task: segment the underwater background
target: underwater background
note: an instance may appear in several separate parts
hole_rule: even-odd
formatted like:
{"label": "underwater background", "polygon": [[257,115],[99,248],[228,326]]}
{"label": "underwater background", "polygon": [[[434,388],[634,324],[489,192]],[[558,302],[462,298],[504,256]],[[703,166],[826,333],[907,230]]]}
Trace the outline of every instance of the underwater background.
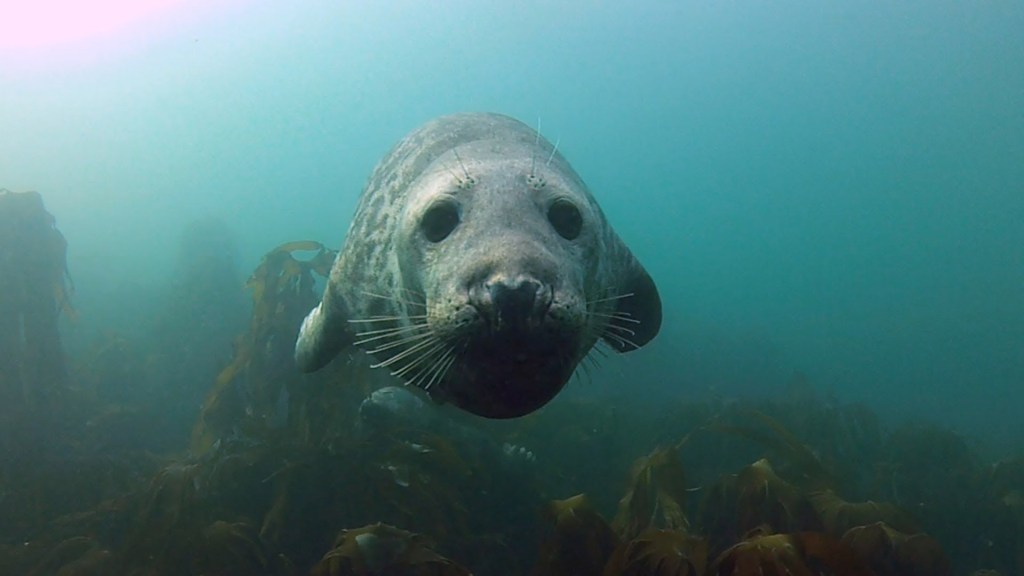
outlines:
{"label": "underwater background", "polygon": [[[965,573],[986,567],[1017,575],[1024,569],[1024,167],[1024,4],[1017,2],[296,2],[164,1],[145,11],[110,5],[121,18],[92,22],[86,12],[0,18],[0,187],[0,241],[7,242],[0,289],[31,266],[61,266],[60,257],[35,256],[33,237],[7,233],[22,221],[11,194],[36,190],[66,241],[67,281],[51,275],[34,287],[46,294],[59,285],[60,339],[65,376],[20,368],[23,389],[5,396],[0,471],[0,573],[308,574],[339,532],[380,521],[429,536],[443,554],[479,573],[628,573],[610,551],[651,527],[704,540],[706,570],[741,574],[718,555],[767,524],[763,539],[784,534],[846,532],[833,525],[836,495],[899,505],[914,521],[876,514],[891,529],[932,535],[952,567],[893,573]],[[406,133],[435,116],[462,111],[500,111],[541,129],[583,176],[615,228],[656,280],[665,306],[662,333],[640,352],[604,359],[534,417],[507,423],[484,422],[445,410],[378,434],[352,430],[364,398],[387,381],[352,358],[304,389],[291,372],[288,337],[319,294],[311,286],[342,241],[363,185],[376,162]],[[590,547],[569,567],[560,565],[534,525],[555,526],[566,508],[588,518],[587,535],[565,537]],[[744,473],[755,486],[788,481],[782,504],[744,501]],[[858,573],[840,552],[803,542],[798,548],[819,550],[834,573]],[[323,574],[361,573],[321,565]],[[0,314],[19,314],[9,297]],[[585,491],[591,504],[565,500]]]}

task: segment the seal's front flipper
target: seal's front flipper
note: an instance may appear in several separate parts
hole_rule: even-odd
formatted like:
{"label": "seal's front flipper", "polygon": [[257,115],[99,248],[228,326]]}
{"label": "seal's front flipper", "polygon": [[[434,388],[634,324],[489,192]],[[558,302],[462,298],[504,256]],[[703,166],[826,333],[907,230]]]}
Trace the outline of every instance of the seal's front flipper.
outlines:
{"label": "seal's front flipper", "polygon": [[628,352],[642,347],[657,335],[660,329],[662,318],[662,311],[660,297],[656,286],[652,279],[641,264],[630,253],[625,271],[621,278],[617,293],[630,296],[621,298],[617,302],[616,316],[624,320],[613,320],[608,324],[613,324],[620,329],[611,331],[606,330],[603,338],[605,342],[618,352]]}
{"label": "seal's front flipper", "polygon": [[325,293],[325,300],[310,312],[301,325],[295,349],[295,360],[298,367],[302,372],[312,372],[318,370],[328,364],[343,348],[351,343],[353,339],[346,326],[345,315],[337,306],[333,306],[326,300],[329,294]]}

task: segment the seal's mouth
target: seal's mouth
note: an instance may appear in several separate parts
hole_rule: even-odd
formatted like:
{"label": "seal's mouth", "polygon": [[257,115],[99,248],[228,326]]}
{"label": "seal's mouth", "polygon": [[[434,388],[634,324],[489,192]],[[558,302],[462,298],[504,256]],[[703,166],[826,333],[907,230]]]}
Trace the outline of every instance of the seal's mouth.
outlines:
{"label": "seal's mouth", "polygon": [[577,342],[572,337],[542,338],[534,334],[516,331],[492,333],[472,341],[459,356],[440,386],[446,399],[462,409],[483,417],[501,419],[522,416],[538,409],[547,403],[560,391],[571,376],[577,362]]}

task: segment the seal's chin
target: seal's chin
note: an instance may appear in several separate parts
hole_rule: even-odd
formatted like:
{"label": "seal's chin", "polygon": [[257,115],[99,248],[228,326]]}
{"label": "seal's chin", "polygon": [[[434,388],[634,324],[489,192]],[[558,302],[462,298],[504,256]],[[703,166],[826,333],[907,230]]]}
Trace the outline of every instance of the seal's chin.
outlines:
{"label": "seal's chin", "polygon": [[460,408],[480,416],[497,419],[515,418],[533,412],[546,404],[560,391],[571,376],[576,366],[578,343],[574,338],[541,338],[528,334],[494,336],[473,341],[454,363],[441,386],[446,399]]}

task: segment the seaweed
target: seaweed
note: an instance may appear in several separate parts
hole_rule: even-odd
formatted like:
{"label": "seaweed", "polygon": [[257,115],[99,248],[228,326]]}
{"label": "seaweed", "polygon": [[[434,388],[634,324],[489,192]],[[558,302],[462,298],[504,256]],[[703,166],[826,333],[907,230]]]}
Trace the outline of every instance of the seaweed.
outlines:
{"label": "seaweed", "polygon": [[815,576],[821,574],[837,576],[873,576],[871,572],[862,559],[841,542],[825,535],[813,532],[803,532],[787,534],[776,534],[763,530],[755,530],[743,540],[722,553],[711,566],[708,574],[722,576]]}
{"label": "seaweed", "polygon": [[26,409],[43,411],[56,408],[67,383],[67,368],[58,327],[59,314],[63,311],[72,312],[69,300],[71,291],[66,259],[67,242],[55,225],[55,218],[45,209],[41,195],[36,192],[16,193],[0,188],[0,351],[0,404],[7,410]]}
{"label": "seaweed", "polygon": [[[75,381],[56,397],[58,418],[34,419],[19,409],[4,416],[21,418],[1,440],[8,465],[0,469],[0,574],[220,574],[468,574],[647,574],[670,575],[777,573],[808,574],[965,573],[982,565],[1009,575],[1024,571],[1024,461],[1016,459],[983,466],[966,441],[947,430],[903,425],[889,433],[868,408],[819,398],[804,378],[795,380],[789,393],[762,400],[637,403],[562,396],[538,412],[516,421],[486,422],[417,402],[414,417],[368,424],[359,408],[371,390],[393,382],[384,371],[369,371],[364,356],[341,357],[320,373],[301,376],[292,366],[292,344],[302,318],[318,299],[313,287],[328,273],[334,253],[317,242],[294,242],[268,252],[247,282],[252,298],[252,317],[218,375],[186,370],[172,375],[167,367],[196,358],[191,350],[114,333],[103,334],[70,365]],[[210,303],[183,299],[191,286],[229,286],[231,257],[192,258],[216,233],[216,227],[192,238],[195,246],[183,249],[168,311],[186,317]],[[159,434],[159,401],[189,392],[209,388],[188,454]],[[543,506],[552,496],[586,493]],[[178,421],[194,419],[194,407]]]}
{"label": "seaweed", "polygon": [[[282,427],[278,420],[287,418],[289,394],[302,378],[292,363],[293,343],[304,315],[317,304],[318,298],[314,291],[315,277],[327,277],[336,253],[316,241],[288,242],[267,253],[245,284],[252,293],[253,308],[249,329],[236,340],[234,358],[218,375],[203,404],[199,420],[193,430],[191,447],[194,453],[201,454],[209,450],[218,440],[238,429],[257,436],[267,428]],[[294,257],[296,252],[314,252],[313,257],[304,260]],[[313,434],[311,430],[304,430],[304,434]]]}
{"label": "seaweed", "polygon": [[357,529],[344,530],[339,534],[332,548],[313,569],[312,576],[372,576],[385,574],[395,576],[469,576],[470,571],[433,551],[426,537],[381,523],[377,523]]}
{"label": "seaweed", "polygon": [[861,557],[867,560],[874,572],[879,576],[947,576],[952,573],[949,562],[939,544],[931,537],[923,533],[907,534],[895,529],[883,522],[851,528],[841,539]]}
{"label": "seaweed", "polygon": [[834,488],[839,484],[839,480],[823,463],[811,448],[777,420],[757,410],[752,410],[748,414],[767,428],[767,433],[763,430],[752,427],[731,426],[720,424],[709,425],[711,429],[725,433],[734,434],[765,446],[774,451],[782,461],[787,463],[791,469],[788,475],[803,488],[812,491]]}
{"label": "seaweed", "polygon": [[609,559],[604,570],[604,576],[703,576],[707,565],[708,547],[705,540],[677,530],[666,530],[654,528],[648,528],[628,542],[619,545]]}
{"label": "seaweed", "polygon": [[702,524],[708,532],[713,550],[720,550],[740,537],[760,527],[767,527],[776,532],[816,531],[821,529],[821,522],[815,510],[803,492],[777,475],[767,459],[761,459],[747,466],[734,475],[725,476],[709,490],[701,506]]}
{"label": "seaweed", "polygon": [[552,501],[545,510],[545,515],[552,529],[542,542],[540,558],[533,572],[533,576],[597,576],[603,573],[605,565],[620,542],[619,538],[608,524],[593,508],[582,493],[564,500]]}
{"label": "seaweed", "polygon": [[841,537],[851,528],[882,522],[905,532],[918,532],[918,526],[906,511],[890,503],[869,501],[852,503],[844,500],[830,490],[808,494],[809,499],[821,519],[827,533],[835,537]]}
{"label": "seaweed", "polygon": [[684,511],[687,498],[684,471],[679,455],[677,446],[657,448],[651,454],[636,461],[630,476],[629,489],[620,502],[613,525],[618,533],[627,540],[634,538],[643,531],[651,527],[685,530],[690,526]]}

